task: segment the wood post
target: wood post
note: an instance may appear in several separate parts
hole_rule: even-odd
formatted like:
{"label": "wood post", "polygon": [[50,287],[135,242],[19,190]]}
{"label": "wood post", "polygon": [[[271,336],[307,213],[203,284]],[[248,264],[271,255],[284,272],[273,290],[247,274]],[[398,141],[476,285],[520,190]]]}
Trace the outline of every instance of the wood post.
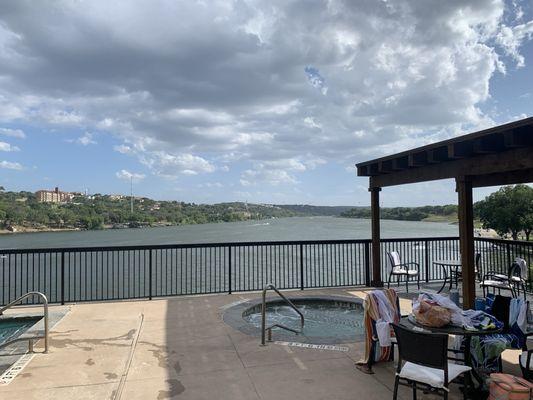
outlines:
{"label": "wood post", "polygon": [[474,309],[475,295],[475,267],[474,263],[475,257],[474,253],[473,214],[472,181],[467,177],[463,176],[456,178],[456,188],[458,195],[458,210],[459,224],[460,246],[462,270],[463,290],[463,309]]}
{"label": "wood post", "polygon": [[381,276],[381,264],[380,257],[381,253],[380,248],[380,216],[379,193],[382,189],[379,187],[372,187],[368,189],[371,193],[371,223],[372,245],[372,277],[371,286],[378,287],[383,287],[383,282]]}

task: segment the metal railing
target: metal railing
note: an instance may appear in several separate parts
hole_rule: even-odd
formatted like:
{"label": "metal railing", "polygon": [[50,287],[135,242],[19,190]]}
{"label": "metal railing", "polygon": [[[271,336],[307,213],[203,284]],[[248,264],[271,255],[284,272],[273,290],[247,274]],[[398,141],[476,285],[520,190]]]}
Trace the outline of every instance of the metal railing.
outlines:
{"label": "metal railing", "polygon": [[48,353],[49,341],[49,331],[48,308],[48,302],[47,298],[44,294],[39,292],[33,291],[25,294],[14,300],[8,304],[0,308],[0,316],[7,310],[18,304],[23,302],[27,298],[38,296],[42,301],[43,308],[44,330],[44,335],[32,335],[30,336],[26,335],[12,339],[0,344],[0,348],[4,347],[15,342],[28,340],[28,344],[29,352],[33,354],[33,341],[36,339],[40,339],[44,338],[44,353]]}
{"label": "metal railing", "polygon": [[[293,302],[286,297],[272,284],[267,284],[264,288],[262,292],[261,323],[261,344],[266,346],[266,341],[265,336],[268,331],[268,341],[272,341],[272,329],[276,327],[298,334],[303,333],[304,323],[304,316],[302,312],[295,306]],[[270,326],[266,328],[266,294],[268,290],[273,290],[276,294],[280,296],[284,302],[288,304],[300,317],[300,331],[277,323]]]}
{"label": "metal railing", "polygon": [[[349,286],[369,286],[371,281],[371,240],[348,240],[285,241],[135,246],[79,247],[43,249],[0,249],[0,304],[6,304],[30,290],[45,293],[51,303],[58,303],[134,299],[200,294],[261,291],[267,281],[281,290]],[[392,250],[400,252],[402,260],[418,262],[421,267],[421,281],[430,282],[444,279],[442,268],[433,265],[433,260],[459,258],[459,241],[457,237],[423,238],[382,239],[381,243],[382,263],[382,278],[386,279],[389,268],[385,252]],[[526,242],[475,238],[476,250],[482,253],[482,269],[505,272],[514,258],[521,255],[531,266],[533,262],[533,242]]]}

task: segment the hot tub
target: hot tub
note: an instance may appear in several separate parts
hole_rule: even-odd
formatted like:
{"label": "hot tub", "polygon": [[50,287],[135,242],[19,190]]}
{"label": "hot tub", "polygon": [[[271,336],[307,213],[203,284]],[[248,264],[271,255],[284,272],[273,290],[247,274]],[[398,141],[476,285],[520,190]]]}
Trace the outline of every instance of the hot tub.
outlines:
{"label": "hot tub", "polygon": [[[273,340],[287,340],[305,343],[336,344],[360,341],[364,340],[363,308],[362,301],[353,297],[331,296],[297,296],[299,297],[288,297],[303,314],[305,322],[303,332],[297,335],[279,328],[272,328]],[[248,335],[261,337],[261,299],[236,304],[227,309],[223,316],[223,320],[229,325]],[[299,330],[300,326],[300,316],[279,297],[272,297],[267,299],[266,323],[267,327],[277,323]]]}

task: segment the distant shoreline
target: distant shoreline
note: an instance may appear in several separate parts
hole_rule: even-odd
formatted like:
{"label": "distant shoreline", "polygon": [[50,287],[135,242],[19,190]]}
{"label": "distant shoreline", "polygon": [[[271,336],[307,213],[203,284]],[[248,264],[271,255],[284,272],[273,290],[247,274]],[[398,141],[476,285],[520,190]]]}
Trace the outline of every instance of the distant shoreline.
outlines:
{"label": "distant shoreline", "polygon": [[[226,221],[214,222],[182,224],[171,224],[160,222],[152,225],[129,227],[106,226],[96,229],[74,228],[62,228],[34,227],[14,226],[15,232],[7,229],[0,229],[0,237],[20,234],[35,233],[71,232],[92,231],[100,231],[137,229],[166,227],[179,226],[187,226],[202,225],[214,223],[249,222],[263,222],[269,219],[249,219],[251,220],[237,221]],[[398,219],[382,218],[382,221],[414,222],[437,223],[444,223],[450,225],[457,225],[457,221],[441,220],[433,220],[429,218],[417,221],[413,221]],[[497,238],[498,236],[494,231],[475,228],[475,233],[477,237]],[[362,217],[358,218],[339,216],[331,215],[333,216],[298,216],[282,217],[285,218],[312,218],[329,217],[347,219],[369,220],[369,218]]]}
{"label": "distant shoreline", "polygon": [[0,235],[14,235],[24,233],[41,233],[58,232],[81,231],[86,229],[74,228],[37,228],[25,227],[15,226],[16,231],[12,231],[7,229],[0,229]]}

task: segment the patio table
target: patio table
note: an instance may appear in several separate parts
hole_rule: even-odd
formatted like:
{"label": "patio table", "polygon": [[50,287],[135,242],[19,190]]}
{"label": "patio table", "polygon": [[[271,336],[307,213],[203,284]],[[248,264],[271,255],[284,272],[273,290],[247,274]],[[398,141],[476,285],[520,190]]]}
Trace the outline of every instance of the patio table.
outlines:
{"label": "patio table", "polygon": [[[445,287],[447,283],[448,277],[448,267],[450,270],[455,269],[456,275],[462,265],[460,260],[452,259],[445,259],[441,260],[432,261],[434,265],[438,265],[442,267],[444,272],[444,281],[442,286],[437,293],[441,293]],[[452,275],[451,272],[449,277],[450,281],[450,290],[453,288],[453,282]]]}
{"label": "patio table", "polygon": [[[480,330],[472,331],[474,330],[467,330],[461,327],[449,325],[439,328],[429,327],[418,323],[414,320],[414,316],[412,314],[407,316],[403,316],[400,321],[400,324],[408,328],[419,332],[442,333],[452,335],[459,335],[463,336],[465,340],[464,357],[464,361],[465,365],[472,366],[470,350],[472,336],[478,336],[488,335],[502,332],[502,329]],[[470,393],[474,390],[472,376],[475,378],[479,385],[482,383],[482,379],[476,371],[473,368],[469,373],[465,374],[465,387],[468,393]]]}

